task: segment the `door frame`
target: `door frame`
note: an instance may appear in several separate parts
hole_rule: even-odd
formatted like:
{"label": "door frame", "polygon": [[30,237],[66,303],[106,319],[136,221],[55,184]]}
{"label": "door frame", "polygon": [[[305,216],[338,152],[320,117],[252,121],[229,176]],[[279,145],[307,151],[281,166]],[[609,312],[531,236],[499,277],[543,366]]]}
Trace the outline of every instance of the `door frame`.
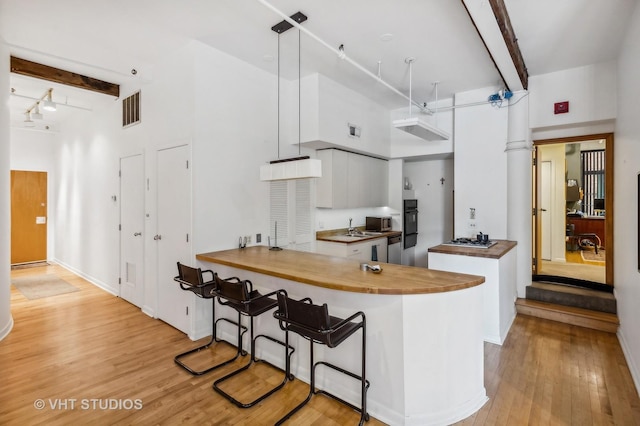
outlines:
{"label": "door frame", "polygon": [[[605,139],[605,209],[606,213],[605,218],[605,236],[607,244],[605,252],[606,271],[605,272],[605,281],[607,285],[614,286],[614,225],[613,221],[614,215],[614,133],[602,133],[580,136],[538,140],[533,141],[534,149],[532,158],[537,159],[537,147],[544,145],[574,143],[600,139]],[[534,259],[533,266],[533,274],[537,274],[540,267],[541,251],[540,238],[541,214],[535,214],[539,212],[540,197],[539,190],[539,172],[534,160],[533,173],[533,207],[534,216],[532,221],[533,227],[532,234]]]}

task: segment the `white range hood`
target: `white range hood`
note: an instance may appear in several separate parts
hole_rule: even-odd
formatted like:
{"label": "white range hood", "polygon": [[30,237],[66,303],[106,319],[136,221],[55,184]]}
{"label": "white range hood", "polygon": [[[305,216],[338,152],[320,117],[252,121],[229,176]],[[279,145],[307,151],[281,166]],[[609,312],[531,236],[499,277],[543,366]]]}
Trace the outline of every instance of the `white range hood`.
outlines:
{"label": "white range hood", "polygon": [[394,127],[426,140],[432,141],[437,140],[447,140],[451,137],[448,133],[430,124],[416,116],[410,118],[395,120],[392,123]]}

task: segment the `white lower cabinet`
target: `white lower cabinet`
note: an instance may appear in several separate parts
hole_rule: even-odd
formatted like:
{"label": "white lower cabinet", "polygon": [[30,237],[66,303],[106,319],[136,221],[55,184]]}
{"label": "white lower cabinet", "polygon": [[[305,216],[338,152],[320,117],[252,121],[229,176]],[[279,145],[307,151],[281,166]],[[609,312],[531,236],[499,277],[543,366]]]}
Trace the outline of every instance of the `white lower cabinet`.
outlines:
{"label": "white lower cabinet", "polygon": [[376,262],[372,260],[374,249],[377,255],[377,262],[383,262],[387,263],[387,238],[383,237],[359,242],[347,243],[324,241],[316,241],[316,252],[318,253],[341,257],[345,257],[364,262]]}

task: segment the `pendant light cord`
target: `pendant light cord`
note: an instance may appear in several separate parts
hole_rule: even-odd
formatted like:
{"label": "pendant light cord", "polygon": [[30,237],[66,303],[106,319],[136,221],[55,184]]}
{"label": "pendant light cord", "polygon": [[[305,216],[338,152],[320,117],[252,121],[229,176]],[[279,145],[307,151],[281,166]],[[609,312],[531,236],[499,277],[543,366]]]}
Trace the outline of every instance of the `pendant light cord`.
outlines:
{"label": "pendant light cord", "polygon": [[278,33],[277,54],[277,78],[278,76],[277,85],[277,155],[278,161],[280,158],[280,116],[280,33]]}
{"label": "pendant light cord", "polygon": [[301,32],[299,28],[298,31],[299,46],[298,52],[299,56],[298,57],[298,87],[298,117],[298,156],[302,155],[301,154],[301,96]]}

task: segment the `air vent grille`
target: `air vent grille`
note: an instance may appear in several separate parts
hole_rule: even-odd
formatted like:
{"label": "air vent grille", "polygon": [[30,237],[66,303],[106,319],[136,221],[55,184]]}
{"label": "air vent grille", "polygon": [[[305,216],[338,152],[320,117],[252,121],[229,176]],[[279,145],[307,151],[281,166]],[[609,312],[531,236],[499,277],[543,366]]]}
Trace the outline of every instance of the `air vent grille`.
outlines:
{"label": "air vent grille", "polygon": [[139,123],[141,119],[140,116],[140,100],[141,96],[140,92],[137,92],[132,95],[122,100],[122,123],[123,127],[128,127]]}

